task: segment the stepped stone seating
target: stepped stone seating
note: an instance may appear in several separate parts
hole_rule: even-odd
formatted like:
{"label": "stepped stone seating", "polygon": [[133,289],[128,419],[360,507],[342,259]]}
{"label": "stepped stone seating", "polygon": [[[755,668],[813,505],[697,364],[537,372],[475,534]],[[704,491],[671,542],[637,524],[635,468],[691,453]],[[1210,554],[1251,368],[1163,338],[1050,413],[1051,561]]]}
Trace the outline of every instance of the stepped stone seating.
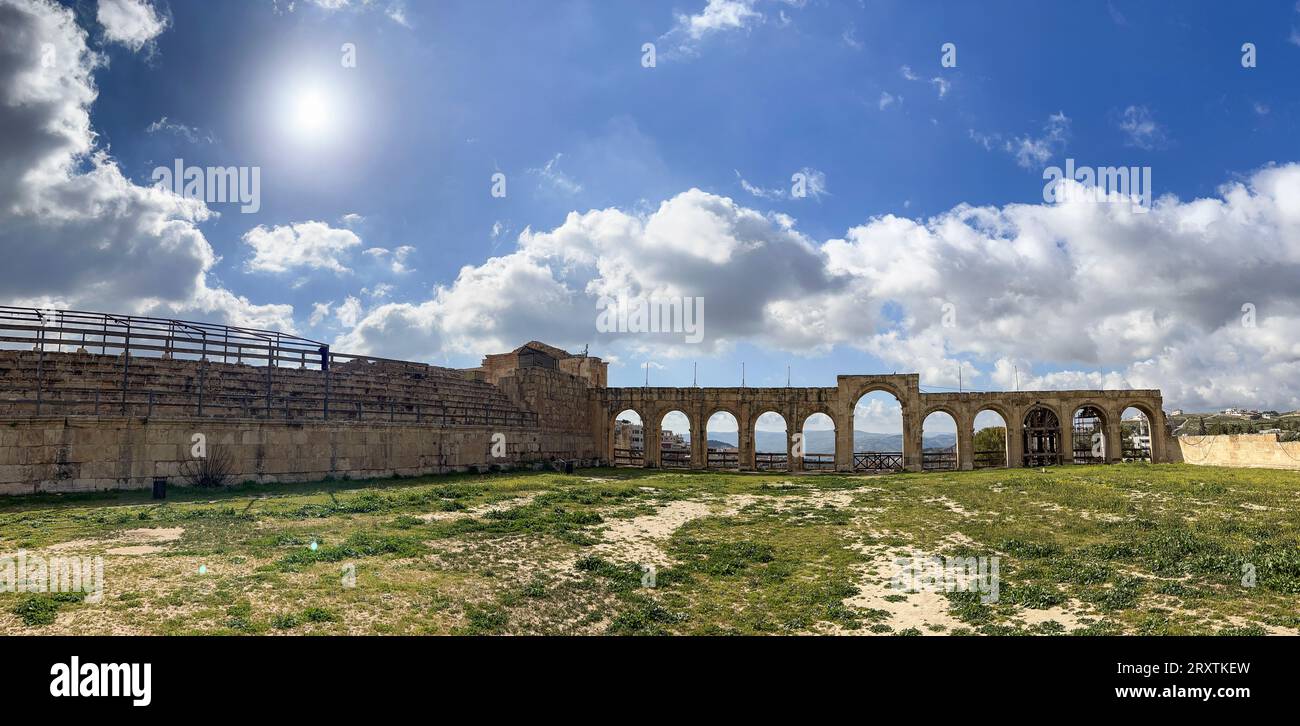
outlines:
{"label": "stepped stone seating", "polygon": [[305,419],[323,419],[328,384],[330,419],[429,421],[449,424],[525,424],[535,417],[495,386],[454,369],[411,363],[353,361],[335,365],[328,376],[318,369],[271,367],[268,402],[268,367],[237,363],[132,356],[127,362],[121,356],[82,352],[39,352],[28,350],[0,350],[0,415],[29,416],[35,413],[38,383],[43,415],[121,414],[124,383],[130,415],[196,416],[201,398],[203,416]]}

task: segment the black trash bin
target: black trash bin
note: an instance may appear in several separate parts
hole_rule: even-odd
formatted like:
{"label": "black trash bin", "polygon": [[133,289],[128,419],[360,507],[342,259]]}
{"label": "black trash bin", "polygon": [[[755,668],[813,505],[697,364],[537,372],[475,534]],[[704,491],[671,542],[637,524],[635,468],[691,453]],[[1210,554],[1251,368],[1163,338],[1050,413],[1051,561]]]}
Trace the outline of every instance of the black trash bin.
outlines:
{"label": "black trash bin", "polygon": [[166,477],[155,477],[153,480],[153,499],[165,499],[166,495],[167,480]]}
{"label": "black trash bin", "polygon": [[571,460],[566,460],[564,463],[564,473],[570,475],[574,473],[574,462]]}

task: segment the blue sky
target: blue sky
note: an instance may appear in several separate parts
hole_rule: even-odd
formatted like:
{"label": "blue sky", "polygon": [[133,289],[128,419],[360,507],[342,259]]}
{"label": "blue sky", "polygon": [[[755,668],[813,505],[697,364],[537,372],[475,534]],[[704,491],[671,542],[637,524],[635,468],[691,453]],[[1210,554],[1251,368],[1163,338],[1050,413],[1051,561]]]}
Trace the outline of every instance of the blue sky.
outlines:
{"label": "blue sky", "polygon": [[[95,135],[50,146],[51,157],[77,160],[59,185],[111,164],[128,184],[146,188],[159,164],[259,167],[262,205],[254,215],[225,202],[178,214],[132,190],[140,221],[101,250],[158,232],[158,214],[184,219],[179,241],[161,233],[145,267],[171,283],[165,296],[106,283],[87,293],[86,276],[14,276],[10,300],[274,324],[349,350],[462,366],[531,337],[612,358],[611,383],[640,384],[679,385],[722,385],[765,385],[801,385],[832,385],[837,373],[919,371],[925,385],[987,388],[1031,387],[1160,387],[1170,407],[1234,405],[1295,409],[1297,298],[1286,278],[1296,263],[1294,176],[1300,15],[1294,2],[1226,3],[861,2],[741,0],[482,2],[109,0],[75,3],[75,28],[53,22],[72,11],[38,0],[0,0],[42,32],[89,53],[78,61],[95,95],[49,112],[87,120]],[[1082,165],[1151,166],[1157,210],[1142,216],[1122,204],[1075,211],[1043,202],[1043,170],[1070,157]],[[696,346],[665,336],[607,335],[594,329],[596,297],[618,291],[703,296],[707,339]],[[22,229],[64,241],[79,232],[19,212]],[[813,179],[814,193],[793,199],[790,176],[801,171]],[[722,225],[721,237],[694,238],[699,213]],[[1213,244],[1225,258],[1178,257],[1196,244]],[[1207,223],[1196,199],[1211,199],[1224,223]],[[943,302],[955,305],[956,327],[937,324]],[[490,194],[494,172],[506,175],[506,197]],[[956,45],[956,67],[940,65],[945,43]],[[1258,325],[1241,324],[1245,303],[1258,307]],[[20,75],[5,75],[11,100],[22,92]],[[1241,64],[1246,41],[1256,44],[1256,66]],[[655,66],[643,65],[644,43],[655,44]],[[355,68],[341,62],[345,43],[355,48]],[[974,250],[962,237],[971,229],[984,235]]]}

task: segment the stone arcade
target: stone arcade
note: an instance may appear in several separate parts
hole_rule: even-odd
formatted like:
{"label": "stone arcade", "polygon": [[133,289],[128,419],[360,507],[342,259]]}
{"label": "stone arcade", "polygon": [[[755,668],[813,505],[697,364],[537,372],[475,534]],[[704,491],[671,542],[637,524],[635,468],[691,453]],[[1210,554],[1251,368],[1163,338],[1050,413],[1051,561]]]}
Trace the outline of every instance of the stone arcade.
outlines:
{"label": "stone arcade", "polygon": [[[0,494],[148,487],[157,479],[184,483],[196,433],[228,458],[231,481],[282,482],[371,477],[548,465],[561,461],[583,466],[620,463],[614,436],[616,417],[631,409],[644,422],[644,441],[658,442],[664,413],[682,411],[696,433],[715,412],[729,412],[739,424],[737,451],[724,460],[729,468],[832,469],[842,472],[871,469],[870,452],[853,452],[853,410],[861,395],[880,390],[895,396],[902,408],[902,452],[891,456],[889,469],[922,470],[922,421],[933,411],[947,412],[957,424],[955,469],[974,468],[973,426],[980,411],[995,411],[1007,424],[1005,463],[1010,466],[1069,464],[1080,459],[1070,443],[1076,414],[1084,410],[1102,436],[1090,463],[1122,461],[1120,414],[1132,407],[1144,413],[1150,426],[1149,460],[1162,463],[1178,452],[1168,437],[1159,390],[948,393],[922,393],[918,375],[840,375],[834,388],[708,388],[608,387],[606,362],[533,341],[507,353],[486,356],[479,367],[461,370],[333,352],[323,344],[283,333],[156,318],[0,306]],[[787,427],[786,455],[765,455],[763,468],[755,451],[755,423],[766,412],[775,412],[797,431],[809,416],[822,412],[835,424],[835,452],[821,466],[804,466]],[[710,460],[705,436],[695,436],[677,464],[702,469]],[[659,447],[651,445],[634,463],[651,468],[665,465]]]}

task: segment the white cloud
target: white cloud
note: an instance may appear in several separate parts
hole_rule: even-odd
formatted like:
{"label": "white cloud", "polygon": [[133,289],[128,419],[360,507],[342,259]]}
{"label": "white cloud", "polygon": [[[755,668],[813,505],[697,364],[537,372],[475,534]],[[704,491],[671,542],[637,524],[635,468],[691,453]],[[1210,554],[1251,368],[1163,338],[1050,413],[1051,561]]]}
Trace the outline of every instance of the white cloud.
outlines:
{"label": "white cloud", "polygon": [[151,134],[168,133],[186,139],[189,143],[196,144],[201,142],[210,144],[216,142],[212,134],[196,127],[188,126],[182,123],[170,120],[166,115],[146,127],[146,132]]}
{"label": "white cloud", "polygon": [[308,322],[309,326],[314,327],[318,325],[330,316],[333,302],[320,302],[314,303]]}
{"label": "white cloud", "polygon": [[1040,136],[1017,137],[1010,142],[1009,150],[1015,157],[1018,165],[1029,168],[1042,165],[1064,146],[1068,139],[1070,128],[1070,120],[1062,111],[1050,116]]}
{"label": "white cloud", "polygon": [[243,242],[253,248],[254,255],[247,263],[248,270],[279,273],[301,268],[331,270],[339,274],[351,271],[343,262],[350,250],[361,245],[361,239],[350,230],[333,228],[324,222],[308,221],[294,224],[271,227],[260,225],[248,231],[243,237]]}
{"label": "white cloud", "polygon": [[566,195],[574,195],[580,193],[583,189],[582,185],[560,170],[559,164],[562,154],[557,153],[540,169],[536,168],[528,169],[528,173],[538,176],[543,189],[558,191]]}
{"label": "white cloud", "polygon": [[356,325],[363,312],[363,308],[360,301],[357,297],[349,295],[342,304],[339,305],[335,312],[336,317],[343,326],[351,328]]}
{"label": "white cloud", "polygon": [[[1021,387],[1161,387],[1169,404],[1191,407],[1236,404],[1300,408],[1300,250],[1300,164],[1262,168],[1243,182],[1224,185],[1217,197],[1184,201],[1165,196],[1141,215],[1125,204],[1067,203],[955,208],[926,220],[876,216],[819,245],[798,232],[792,219],[745,208],[732,200],[697,190],[685,191],[644,214],[608,209],[572,214],[554,230],[522,232],[516,252],[462,269],[457,279],[423,302],[383,304],[367,312],[338,343],[339,349],[380,355],[495,352],[534,337],[578,349],[585,343],[625,360],[706,355],[741,342],[803,354],[825,353],[833,346],[859,347],[902,371],[918,371],[927,385],[955,386],[959,366],[967,388],[1011,388],[1017,364]],[[595,299],[619,294],[704,297],[705,341],[692,348],[677,338],[597,333]],[[1257,306],[1257,327],[1242,325],[1242,304]],[[955,306],[955,326],[944,327],[945,303]]]}
{"label": "white cloud", "polygon": [[139,51],[152,41],[167,28],[170,22],[169,18],[159,13],[149,0],[99,0],[97,16],[97,21],[103,28],[105,38],[111,42],[119,43],[135,51]]}
{"label": "white cloud", "polygon": [[1155,121],[1150,111],[1144,106],[1135,106],[1129,105],[1120,115],[1118,123],[1120,129],[1124,132],[1126,139],[1126,145],[1148,150],[1163,148],[1167,142],[1167,135],[1164,128]]}
{"label": "white cloud", "polygon": [[389,267],[393,274],[403,274],[413,271],[404,264],[410,253],[416,249],[409,245],[404,245],[391,250],[385,248],[375,247],[364,250],[364,254],[370,255],[377,260],[392,258]]}
{"label": "white cloud", "polygon": [[[407,7],[404,0],[392,0],[388,2],[382,2],[378,0],[305,0],[306,3],[329,13],[342,11],[363,12],[373,10],[382,11],[385,17],[397,24],[407,28],[413,27],[407,14]],[[284,8],[285,12],[292,12],[296,9],[294,0],[289,0]],[[280,0],[275,0],[278,12]]]}
{"label": "white cloud", "polygon": [[901,96],[896,96],[882,90],[878,103],[878,107],[881,111],[896,103],[901,103],[903,99]]}
{"label": "white cloud", "polygon": [[990,151],[999,149],[1013,156],[1020,167],[1031,168],[1043,165],[1057,153],[1064,149],[1070,134],[1071,121],[1062,111],[1050,116],[1039,135],[1018,136],[1006,139],[999,133],[986,134],[970,129],[967,134],[971,140]]}
{"label": "white cloud", "polygon": [[713,33],[735,29],[742,29],[753,23],[761,22],[763,15],[754,9],[754,0],[708,0],[706,6],[697,14],[678,14],[676,27],[687,37],[693,40],[699,40]]}
{"label": "white cloud", "polygon": [[[114,160],[97,146],[88,110],[97,96],[93,76],[100,60],[87,46],[87,34],[76,23],[73,11],[55,4],[30,0],[0,0],[0,109],[0,200],[0,249],[6,250],[6,264],[0,268],[0,285],[11,305],[47,299],[72,307],[169,316],[187,316],[293,330],[290,305],[260,305],[211,284],[207,275],[218,259],[197,225],[212,216],[206,205],[158,189],[136,185],[124,176]],[[53,59],[52,67],[41,66],[46,57]]]}
{"label": "white cloud", "polygon": [[842,33],[841,39],[843,43],[854,50],[862,50],[865,44],[857,38],[855,26],[851,25]]}
{"label": "white cloud", "polygon": [[[806,0],[708,0],[701,9],[693,13],[675,13],[675,22],[672,28],[659,38],[659,42],[665,48],[658,56],[665,59],[697,56],[701,45],[712,37],[750,30],[766,22],[767,16],[758,9],[759,4],[784,6],[802,8]],[[857,40],[852,27],[842,35],[842,41],[851,47],[860,48],[861,44]],[[783,27],[791,25],[791,20],[782,9],[778,9],[774,26]]]}

